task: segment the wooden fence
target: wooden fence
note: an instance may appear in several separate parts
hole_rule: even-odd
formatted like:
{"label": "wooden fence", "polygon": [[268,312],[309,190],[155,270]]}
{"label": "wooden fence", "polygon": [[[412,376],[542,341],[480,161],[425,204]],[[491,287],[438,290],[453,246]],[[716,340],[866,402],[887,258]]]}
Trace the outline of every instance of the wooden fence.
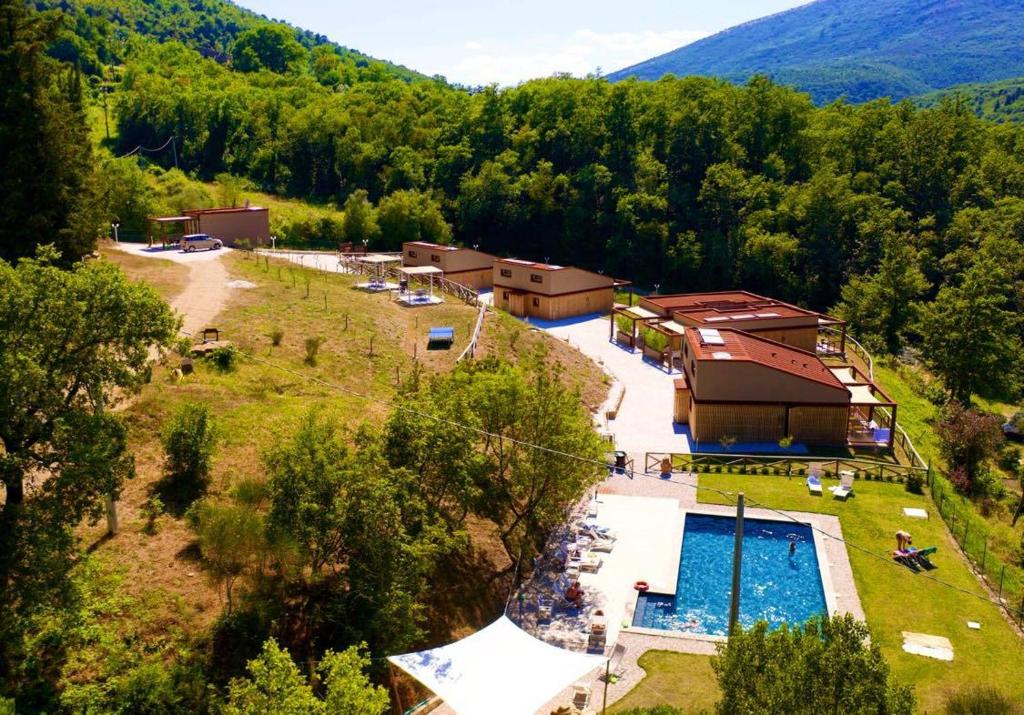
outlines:
{"label": "wooden fence", "polygon": [[756,474],[782,476],[805,476],[814,464],[826,478],[837,478],[841,472],[852,471],[857,479],[905,483],[909,476],[916,475],[923,481],[927,475],[927,469],[909,465],[896,464],[861,458],[826,458],[809,456],[773,455],[751,455],[724,453],[674,453],[646,452],[645,457],[645,472],[657,472],[664,458],[669,458],[674,472]]}
{"label": "wooden fence", "polygon": [[460,362],[467,357],[473,357],[475,354],[475,349],[477,345],[487,308],[486,304],[480,302],[478,315],[472,335],[469,343],[457,359],[456,362]]}

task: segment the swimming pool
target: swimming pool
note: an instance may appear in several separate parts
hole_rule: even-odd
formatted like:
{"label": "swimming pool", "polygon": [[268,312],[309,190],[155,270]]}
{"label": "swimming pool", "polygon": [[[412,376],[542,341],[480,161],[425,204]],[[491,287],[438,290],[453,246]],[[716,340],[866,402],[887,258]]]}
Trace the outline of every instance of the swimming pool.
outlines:
{"label": "swimming pool", "polygon": [[[746,518],[744,525],[740,609],[740,623],[747,628],[759,620],[765,620],[773,630],[785,623],[798,624],[827,611],[821,576],[811,527],[798,523]],[[727,636],[735,529],[735,517],[691,513],[686,515],[676,595],[640,594],[634,614],[633,626],[708,635]],[[793,555],[789,551],[790,542],[798,544]]]}

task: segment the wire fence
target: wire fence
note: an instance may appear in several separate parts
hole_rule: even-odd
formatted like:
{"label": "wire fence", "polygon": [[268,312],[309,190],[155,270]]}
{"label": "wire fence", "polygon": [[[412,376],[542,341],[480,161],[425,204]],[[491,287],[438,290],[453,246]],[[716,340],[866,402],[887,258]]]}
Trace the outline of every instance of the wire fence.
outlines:
{"label": "wire fence", "polygon": [[844,472],[851,472],[856,479],[904,483],[914,474],[924,482],[927,469],[910,465],[898,464],[863,458],[829,458],[806,456],[751,455],[724,453],[673,453],[647,452],[645,456],[645,471],[653,471],[660,468],[666,458],[670,460],[672,471],[698,473],[727,473],[793,477],[806,476],[812,469],[827,478],[838,478]]}

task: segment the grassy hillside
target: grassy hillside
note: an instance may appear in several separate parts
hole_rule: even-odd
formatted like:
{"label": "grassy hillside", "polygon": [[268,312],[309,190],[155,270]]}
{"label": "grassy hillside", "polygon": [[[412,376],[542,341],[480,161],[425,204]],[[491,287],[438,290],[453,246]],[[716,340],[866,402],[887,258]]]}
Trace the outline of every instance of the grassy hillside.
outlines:
{"label": "grassy hillside", "polygon": [[958,85],[950,88],[925,94],[915,99],[915,103],[924,107],[933,107],[946,97],[958,98],[969,106],[980,118],[1000,123],[1024,121],[1024,77],[989,83],[979,83]]}
{"label": "grassy hillside", "polygon": [[740,81],[760,72],[810,93],[816,102],[823,103],[844,96],[855,103],[885,96],[897,99],[969,81],[984,82],[1020,75],[1024,70],[1024,52],[1017,29],[1024,20],[1024,6],[1013,0],[986,0],[935,2],[916,0],[881,0],[869,3],[858,0],[822,0],[748,23],[609,75],[614,81],[632,76],[654,80],[667,73],[712,75]]}

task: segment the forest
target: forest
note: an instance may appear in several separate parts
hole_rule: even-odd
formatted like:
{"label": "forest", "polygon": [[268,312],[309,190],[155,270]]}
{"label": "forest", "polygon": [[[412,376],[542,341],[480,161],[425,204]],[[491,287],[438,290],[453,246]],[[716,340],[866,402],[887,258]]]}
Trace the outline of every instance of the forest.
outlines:
{"label": "forest", "polygon": [[[1024,387],[1024,128],[987,123],[953,98],[927,108],[885,101],[815,107],[808,96],[758,76],[741,86],[701,77],[610,83],[599,77],[538,79],[513,87],[460,88],[398,68],[223,3],[66,3],[59,7],[0,0],[0,111],[0,248],[4,319],[0,333],[2,382],[0,475],[6,488],[0,528],[0,596],[21,617],[0,627],[0,675],[5,689],[43,708],[155,711],[224,707],[225,712],[260,712],[259,667],[295,681],[296,666],[272,642],[244,643],[238,652],[264,651],[248,682],[230,644],[275,629],[287,645],[309,644],[298,658],[322,658],[317,697],[333,698],[332,678],[359,680],[373,658],[420,642],[426,585],[465,544],[463,529],[475,517],[501,524],[500,545],[510,558],[529,557],[569,501],[595,479],[566,465],[410,425],[398,411],[348,442],[315,412],[280,448],[260,456],[267,483],[240,482],[225,502],[197,501],[186,516],[229,604],[208,649],[226,660],[204,661],[198,652],[178,653],[171,668],[154,667],[105,683],[56,683],[51,661],[71,627],[68,614],[39,616],[31,607],[63,590],[89,595],[90,619],[120,607],[86,561],[76,570],[73,527],[101,510],[101,497],[133,471],[123,424],[94,405],[97,384],[131,392],[147,381],[145,341],[173,344],[174,320],[155,294],[88,260],[114,216],[126,230],[140,230],[162,184],[219,178],[341,209],[341,222],[293,226],[282,242],[290,247],[364,241],[381,250],[415,239],[478,245],[484,251],[597,269],[659,292],[744,288],[843,316],[868,349],[926,366],[948,395],[967,405],[977,395],[1016,401]],[[486,362],[435,380],[409,379],[401,388],[454,419],[596,456],[600,451],[578,398],[545,367]],[[164,435],[169,477],[202,483],[215,444],[198,406],[177,416]],[[37,464],[68,474],[52,497],[53,512],[14,509]],[[91,354],[92,361],[61,360],[64,332],[75,329],[94,345],[113,336],[125,341],[123,352]],[[244,573],[261,609],[232,611],[233,583]],[[379,711],[382,694],[366,685],[367,712]],[[106,304],[108,322],[91,321],[87,310]],[[40,412],[25,416],[25,396],[39,396]],[[112,638],[109,652],[130,653],[133,647]],[[29,325],[37,352],[20,346]],[[138,324],[115,319],[141,307]],[[385,596],[361,598],[371,581]],[[195,448],[176,463],[176,443]],[[386,544],[376,537],[382,524],[393,530]],[[65,405],[60,379],[75,390]],[[66,487],[87,479],[91,492]],[[446,462],[430,461],[440,444]]]}

